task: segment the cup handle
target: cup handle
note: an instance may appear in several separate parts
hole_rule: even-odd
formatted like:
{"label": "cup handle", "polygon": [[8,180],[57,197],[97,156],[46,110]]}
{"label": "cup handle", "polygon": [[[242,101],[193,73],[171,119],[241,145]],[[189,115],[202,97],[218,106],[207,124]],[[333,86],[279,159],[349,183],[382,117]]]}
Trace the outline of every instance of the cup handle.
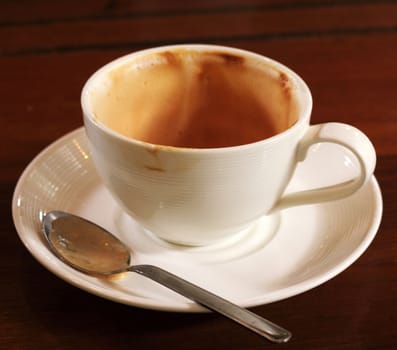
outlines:
{"label": "cup handle", "polygon": [[355,192],[365,183],[370,179],[374,171],[376,162],[376,155],[374,147],[366,135],[356,128],[347,124],[337,123],[325,123],[310,126],[300,143],[297,152],[297,162],[304,161],[307,155],[307,151],[313,144],[325,142],[334,143],[342,146],[348,149],[354,154],[358,161],[360,166],[360,175],[353,179],[330,186],[309,190],[300,191],[282,196],[276,204],[273,210],[279,210],[287,207],[296,206],[304,204],[310,204],[339,199],[349,196]]}

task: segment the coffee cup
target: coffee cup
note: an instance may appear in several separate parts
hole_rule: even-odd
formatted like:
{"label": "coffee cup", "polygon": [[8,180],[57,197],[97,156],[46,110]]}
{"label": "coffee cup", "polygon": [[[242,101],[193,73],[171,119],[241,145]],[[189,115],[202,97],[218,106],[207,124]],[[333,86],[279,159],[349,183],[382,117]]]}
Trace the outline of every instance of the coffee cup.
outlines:
{"label": "coffee cup", "polygon": [[[350,196],[372,177],[376,160],[375,150],[369,140],[361,131],[350,125],[334,122],[310,125],[312,98],[308,86],[297,74],[277,61],[252,52],[223,46],[187,44],[161,47],[139,51],[119,58],[102,67],[89,78],[83,89],[81,99],[85,127],[94,164],[105,185],[124,211],[145,229],[162,239],[173,243],[187,245],[207,245],[226,239],[246,229],[262,217],[293,206],[333,200]],[[312,145],[323,142],[332,143],[347,148],[358,159],[358,175],[350,180],[324,187],[284,194],[298,164],[304,161],[308,150]]]}

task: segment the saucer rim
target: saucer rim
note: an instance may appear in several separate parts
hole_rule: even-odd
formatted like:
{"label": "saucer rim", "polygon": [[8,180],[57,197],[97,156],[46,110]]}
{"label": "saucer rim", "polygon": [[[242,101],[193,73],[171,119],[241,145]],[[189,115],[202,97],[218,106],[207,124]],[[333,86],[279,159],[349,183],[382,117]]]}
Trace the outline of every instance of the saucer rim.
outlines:
{"label": "saucer rim", "polygon": [[[80,127],[60,137],[48,145],[33,158],[26,167],[20,176],[15,187],[12,199],[12,216],[17,233],[22,242],[33,257],[49,271],[66,282],[76,287],[99,297],[116,302],[131,306],[160,311],[188,313],[193,312],[208,312],[207,309],[193,302],[189,301],[185,303],[177,302],[166,302],[156,299],[142,297],[138,295],[134,295],[132,299],[120,296],[115,296],[106,293],[96,285],[90,283],[82,285],[78,279],[74,279],[72,275],[78,272],[67,266],[61,263],[64,269],[58,269],[56,268],[61,262],[54,256],[47,257],[43,255],[30,244],[29,237],[25,232],[33,230],[26,230],[18,218],[17,198],[28,176],[41,160],[46,158],[51,150],[55,149],[65,142],[76,136],[86,137],[84,127]],[[381,221],[383,210],[383,204],[381,192],[379,185],[373,174],[367,185],[373,193],[374,207],[372,218],[369,222],[369,229],[364,232],[359,245],[355,247],[349,255],[327,271],[307,279],[288,287],[268,293],[265,302],[263,300],[263,295],[257,296],[238,304],[243,307],[253,307],[274,302],[283,300],[303,293],[317,287],[335,277],[354,263],[367,249],[377,234]],[[39,239],[40,243],[45,244],[44,240]],[[40,233],[36,232],[39,238]]]}

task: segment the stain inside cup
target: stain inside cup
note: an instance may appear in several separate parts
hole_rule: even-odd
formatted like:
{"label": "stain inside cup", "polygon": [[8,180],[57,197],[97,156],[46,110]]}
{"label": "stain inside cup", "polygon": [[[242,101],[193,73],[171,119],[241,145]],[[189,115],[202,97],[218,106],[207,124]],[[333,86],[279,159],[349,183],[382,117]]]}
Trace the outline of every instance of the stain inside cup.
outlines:
{"label": "stain inside cup", "polygon": [[99,121],[117,132],[131,138],[155,144],[168,146],[199,148],[227,147],[255,142],[270,137],[287,129],[295,123],[298,117],[298,110],[293,83],[287,75],[269,64],[251,57],[220,51],[198,51],[186,49],[176,49],[136,56],[105,73],[90,92],[91,104],[94,114]]}

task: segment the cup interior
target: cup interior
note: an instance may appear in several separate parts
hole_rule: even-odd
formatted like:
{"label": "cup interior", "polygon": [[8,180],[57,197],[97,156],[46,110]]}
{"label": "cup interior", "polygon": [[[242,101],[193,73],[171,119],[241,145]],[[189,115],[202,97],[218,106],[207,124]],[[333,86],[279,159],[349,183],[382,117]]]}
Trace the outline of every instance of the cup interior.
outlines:
{"label": "cup interior", "polygon": [[189,148],[215,148],[242,145],[264,140],[287,130],[297,123],[306,109],[311,107],[310,93],[303,81],[287,68],[276,62],[261,56],[240,50],[208,45],[184,45],[147,50],[132,54],[115,61],[98,71],[87,83],[83,91],[83,107],[86,115],[102,126],[130,139],[158,145]]}

